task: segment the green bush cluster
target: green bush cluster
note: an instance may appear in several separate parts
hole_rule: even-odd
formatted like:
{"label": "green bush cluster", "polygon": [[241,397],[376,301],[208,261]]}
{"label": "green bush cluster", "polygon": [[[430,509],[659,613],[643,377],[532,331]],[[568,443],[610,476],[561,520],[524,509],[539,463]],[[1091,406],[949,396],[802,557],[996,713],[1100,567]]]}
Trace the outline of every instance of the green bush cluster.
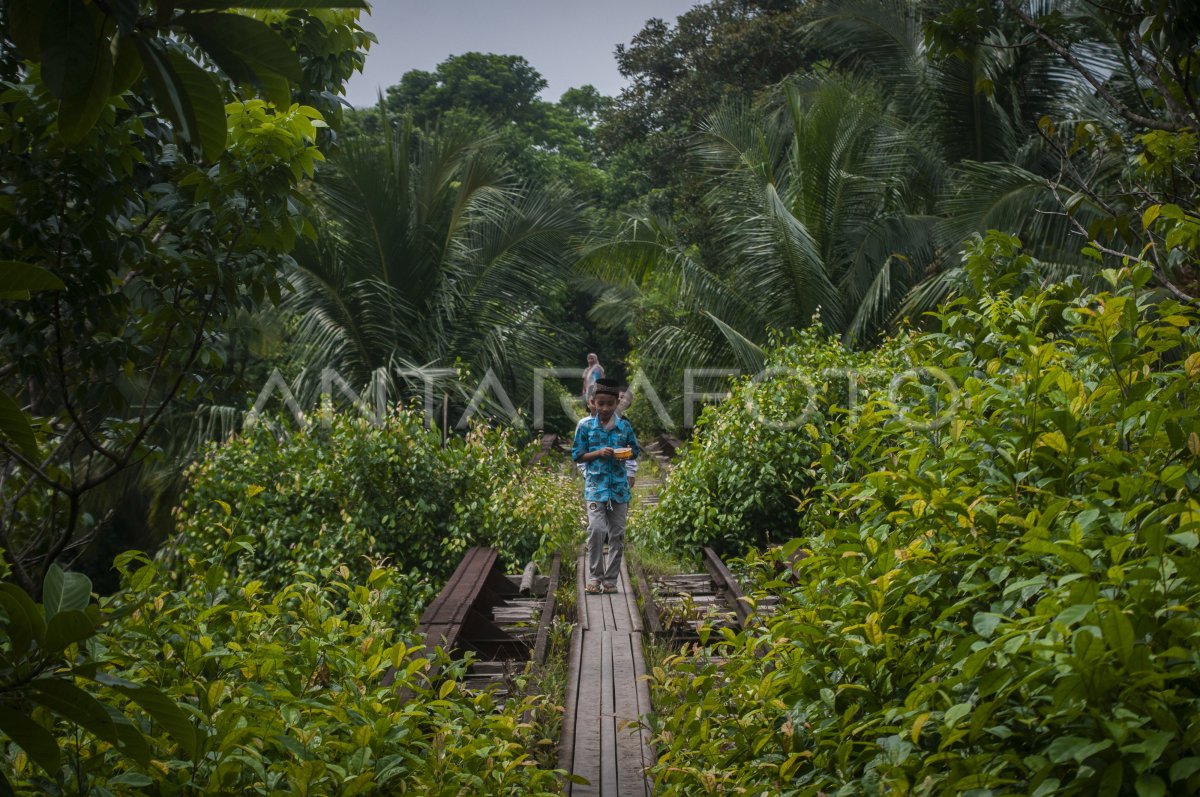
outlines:
{"label": "green bush cluster", "polygon": [[213,560],[233,539],[249,553],[236,561],[246,577],[261,579],[271,590],[291,583],[294,568],[317,572],[344,564],[360,575],[368,571],[372,560],[381,558],[410,577],[415,600],[450,574],[468,546],[495,545],[509,565],[519,565],[564,547],[578,532],[578,491],[567,479],[548,470],[523,468],[521,452],[507,431],[478,428],[443,445],[438,431],[425,429],[420,415],[400,409],[380,423],[346,414],[323,415],[305,432],[261,422],[222,445],[213,447],[192,471],[177,514],[177,559]]}
{"label": "green bush cluster", "polygon": [[1146,797],[1200,793],[1200,413],[1200,329],[1196,309],[1156,297],[1144,288],[1150,273],[1139,265],[1106,275],[1114,290],[1086,296],[1068,284],[1039,287],[1035,264],[1020,254],[1014,239],[992,235],[969,252],[967,270],[980,282],[979,298],[956,300],[939,315],[941,330],[906,343],[909,356],[946,378],[926,386],[929,412],[878,399],[841,416],[832,447],[849,453],[836,462],[807,461],[827,486],[800,518],[798,539],[778,549],[750,555],[743,564],[760,589],[781,595],[782,604],[761,629],[719,640],[717,660],[675,658],[654,672],[655,686],[673,700],[655,723],[662,754],[656,774],[660,794],[1136,795]]}
{"label": "green bush cluster", "polygon": [[[537,767],[528,753],[539,741],[521,714],[541,706],[542,698],[513,699],[500,706],[489,693],[466,692],[455,679],[462,669],[441,656],[426,658],[413,634],[397,633],[396,607],[404,605],[406,586],[397,591],[393,570],[377,566],[358,581],[345,566],[323,573],[295,572],[289,585],[271,590],[260,580],[237,580],[218,564],[180,590],[169,587],[162,564],[137,554],[125,554],[116,562],[123,572],[123,592],[88,612],[101,626],[68,645],[58,666],[42,665],[7,686],[0,706],[10,738],[0,742],[0,783],[20,795],[176,795],[219,794],[290,795],[392,794],[557,794],[557,773]],[[12,703],[22,693],[37,697],[29,706]],[[11,724],[21,713],[29,715],[22,727]],[[429,679],[434,665],[443,668],[439,679]]]}
{"label": "green bush cluster", "polygon": [[894,374],[906,368],[902,349],[893,340],[870,352],[850,351],[815,325],[795,333],[789,345],[773,348],[761,373],[742,377],[732,385],[730,399],[705,409],[688,444],[661,493],[659,504],[638,528],[639,539],[651,547],[696,556],[702,547],[711,546],[722,555],[743,553],[748,549],[792,538],[799,512],[822,488],[822,463],[828,465],[844,455],[839,435],[830,433],[847,405],[864,400],[865,395],[885,389]]}

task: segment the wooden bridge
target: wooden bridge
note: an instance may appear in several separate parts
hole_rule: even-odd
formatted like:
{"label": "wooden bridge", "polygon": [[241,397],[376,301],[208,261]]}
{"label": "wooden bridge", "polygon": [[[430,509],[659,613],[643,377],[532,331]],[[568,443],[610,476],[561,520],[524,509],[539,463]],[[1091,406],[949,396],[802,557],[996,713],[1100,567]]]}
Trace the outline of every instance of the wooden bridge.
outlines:
{"label": "wooden bridge", "polygon": [[[654,787],[647,773],[657,760],[643,721],[652,712],[642,639],[648,635],[673,641],[694,640],[696,626],[703,624],[745,628],[752,614],[733,575],[712,549],[704,549],[705,573],[649,577],[638,568],[636,585],[623,563],[616,593],[586,594],[586,561],[582,555],[576,561],[577,620],[571,639],[558,767],[586,782],[565,784],[564,793],[575,797],[649,797]],[[476,656],[467,677],[468,687],[505,690],[503,674],[532,662],[535,669],[541,667],[547,652],[547,634],[556,610],[555,596],[561,568],[557,556],[547,577],[534,576],[531,564],[522,576],[503,574],[495,549],[469,549],[444,588],[423,614],[421,630],[428,648],[439,646]],[[665,463],[678,441],[668,441],[649,451]],[[534,458],[539,460],[561,444],[550,438]],[[639,500],[656,491],[655,486],[640,483]],[[639,594],[645,611],[639,609]]]}
{"label": "wooden bridge", "polygon": [[584,557],[578,559],[577,579],[579,616],[572,640],[558,767],[589,781],[587,785],[569,784],[566,793],[573,796],[644,797],[652,792],[646,772],[655,761],[647,731],[638,724],[651,710],[642,640],[643,625],[626,567],[623,564],[616,593],[588,594],[582,589],[587,580]]}

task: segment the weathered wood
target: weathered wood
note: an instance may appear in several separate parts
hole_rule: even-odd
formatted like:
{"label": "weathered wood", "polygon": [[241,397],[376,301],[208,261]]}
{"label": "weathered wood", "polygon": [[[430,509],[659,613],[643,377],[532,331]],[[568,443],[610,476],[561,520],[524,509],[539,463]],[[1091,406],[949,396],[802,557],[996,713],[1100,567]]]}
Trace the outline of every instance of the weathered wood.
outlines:
{"label": "weathered wood", "polygon": [[646,630],[653,635],[660,635],[664,632],[653,594],[646,577],[645,572],[640,563],[635,566],[638,582],[638,588],[643,598],[644,611],[646,622]]}
{"label": "weathered wood", "polygon": [[[648,674],[644,656],[643,646],[640,638],[634,638],[632,648],[634,670],[637,675],[635,693],[637,700],[639,717],[645,717],[651,713],[652,707],[650,696],[649,683],[644,676]],[[652,794],[653,788],[652,779],[649,775],[649,770],[658,760],[651,744],[649,730],[642,729],[639,735],[642,751],[643,770],[646,774],[644,781],[647,795]]]}
{"label": "weathered wood", "polygon": [[519,584],[519,592],[528,594],[532,592],[533,584],[536,571],[536,562],[530,561],[525,567],[521,576]]}
{"label": "weathered wood", "polygon": [[589,781],[589,786],[577,785],[572,789],[572,795],[593,795],[597,797],[601,794],[601,730],[602,696],[603,687],[602,672],[602,631],[597,630],[583,633],[582,652],[575,719],[575,734],[573,762],[571,771]]}
{"label": "weathered wood", "polygon": [[631,630],[639,633],[643,631],[643,624],[641,618],[641,614],[638,610],[636,594],[633,589],[626,560],[623,556],[620,568],[620,580],[622,592],[628,594],[626,605],[628,610]]}
{"label": "weathered wood", "polygon": [[751,614],[751,609],[744,599],[744,595],[736,581],[728,569],[711,547],[704,547],[704,564],[719,587],[726,592],[731,607],[737,615],[742,628],[748,627]]}
{"label": "weathered wood", "polygon": [[559,761],[560,766],[590,782],[586,785],[568,785],[565,792],[576,797],[647,797],[649,793],[646,769],[653,761],[646,734],[637,726],[642,716],[649,713],[649,690],[640,676],[645,672],[641,633],[633,628],[637,610],[634,594],[629,585],[628,567],[622,569],[619,592],[585,596],[581,606],[590,618],[590,629],[577,626],[573,635]]}
{"label": "weathered wood", "polygon": [[543,666],[547,652],[549,632],[556,609],[556,601],[561,569],[561,555],[555,554],[552,560],[549,581],[541,611],[537,633],[534,645],[533,660],[534,668],[539,669]]}
{"label": "weathered wood", "polygon": [[615,736],[616,734],[616,758],[618,786],[617,793],[619,797],[645,797],[646,791],[642,745],[638,724],[641,715],[635,688],[628,688],[636,683],[637,675],[632,647],[640,645],[640,635],[624,634],[612,634]]}
{"label": "weathered wood", "polygon": [[586,590],[586,585],[588,576],[586,562],[586,553],[577,558],[577,575],[576,579],[577,591],[577,605],[578,623],[584,631],[589,630],[589,619],[587,611],[587,599],[589,596]]}
{"label": "weathered wood", "polygon": [[[564,713],[559,746],[558,768],[569,772],[573,770],[578,709],[578,692],[581,668],[582,648],[582,628],[577,624],[572,632],[571,646],[568,657],[567,683],[564,695]],[[567,795],[571,793],[569,782],[564,790]]]}
{"label": "weathered wood", "polygon": [[600,634],[601,643],[600,718],[600,743],[601,797],[620,794],[617,773],[619,752],[616,742],[615,713],[615,696],[616,684],[613,654],[613,634],[610,629]]}

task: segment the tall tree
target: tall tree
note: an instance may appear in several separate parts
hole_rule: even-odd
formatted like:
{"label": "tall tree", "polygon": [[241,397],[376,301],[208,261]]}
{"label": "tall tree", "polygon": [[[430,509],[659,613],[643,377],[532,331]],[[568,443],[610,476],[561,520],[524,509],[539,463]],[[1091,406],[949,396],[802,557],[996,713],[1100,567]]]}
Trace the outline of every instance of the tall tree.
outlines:
{"label": "tall tree", "polygon": [[517,182],[497,152],[495,141],[460,130],[435,135],[417,133],[409,121],[390,131],[382,143],[366,138],[347,143],[335,170],[318,178],[318,238],[298,251],[291,307],[302,315],[297,342],[315,370],[331,366],[362,384],[382,375],[397,396],[421,393],[421,379],[410,375],[408,388],[399,372],[407,368],[464,366],[478,379],[491,370],[517,402],[529,396],[533,368],[562,361],[568,339],[556,331],[546,309],[561,303],[567,273],[566,244],[580,230],[576,202],[560,189]]}
{"label": "tall tree", "polygon": [[[237,309],[280,297],[287,253],[303,228],[297,186],[323,160],[320,110],[293,101],[339,90],[361,60],[369,38],[357,24],[357,11],[304,10],[305,2],[265,0],[254,13],[225,13],[225,2],[90,3],[74,0],[45,4],[16,0],[5,5],[0,60],[9,88],[0,100],[0,176],[9,189],[0,204],[0,540],[15,579],[35,593],[54,560],[77,552],[115,510],[103,489],[157,456],[163,442],[154,435],[177,401],[202,394],[211,386],[205,372],[222,364],[212,333]],[[330,48],[320,37],[331,36],[342,44]]]}

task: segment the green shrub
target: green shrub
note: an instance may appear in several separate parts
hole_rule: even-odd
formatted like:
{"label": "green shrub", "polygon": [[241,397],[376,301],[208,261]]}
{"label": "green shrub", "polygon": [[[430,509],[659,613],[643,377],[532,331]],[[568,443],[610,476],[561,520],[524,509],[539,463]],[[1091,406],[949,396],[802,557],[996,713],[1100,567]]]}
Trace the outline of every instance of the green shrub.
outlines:
{"label": "green shrub", "polygon": [[[981,275],[985,291],[978,300],[957,300],[940,315],[942,331],[912,340],[906,347],[913,360],[938,368],[961,388],[944,423],[885,401],[870,402],[839,430],[848,459],[819,466],[828,487],[801,517],[795,542],[745,560],[761,588],[780,594],[784,602],[762,631],[727,636],[719,650],[724,662],[676,660],[653,677],[677,702],[656,721],[663,756],[656,772],[659,793],[1000,795],[1171,795],[1200,793],[1200,442],[1200,328],[1194,308],[1159,300],[1143,288],[1149,275],[1142,268],[1108,273],[1115,292],[1085,296],[1063,285],[1015,293],[1035,264],[1019,254],[1014,241],[997,235],[977,246],[967,264]],[[790,560],[799,545],[810,548],[808,559]]]}
{"label": "green shrub", "polygon": [[757,377],[745,377],[734,383],[729,400],[704,409],[691,439],[663,487],[658,505],[638,528],[640,538],[653,547],[678,550],[694,558],[703,546],[712,546],[720,554],[741,553],[750,548],[792,538],[800,510],[821,490],[819,467],[845,455],[837,429],[848,406],[886,385],[895,373],[905,368],[895,341],[871,352],[852,352],[813,327],[797,332],[790,345],[775,348],[769,355],[765,371]]}
{"label": "green shrub", "polygon": [[250,554],[237,560],[247,578],[261,579],[270,590],[291,583],[293,568],[319,572],[345,563],[359,575],[369,571],[369,562],[382,557],[398,570],[412,574],[413,597],[448,577],[468,546],[495,545],[509,565],[519,565],[566,545],[578,532],[578,495],[570,481],[543,469],[523,469],[519,451],[505,432],[480,428],[443,446],[437,430],[426,430],[419,415],[399,410],[379,425],[342,413],[326,416],[308,430],[279,434],[264,422],[219,446],[214,446],[192,471],[178,513],[178,558],[217,559],[233,535],[229,528],[250,530],[237,540]]}
{"label": "green shrub", "polygon": [[[124,590],[104,607],[112,619],[90,642],[72,647],[77,672],[102,673],[101,681],[74,676],[76,684],[124,713],[115,715],[122,738],[140,731],[149,754],[136,757],[40,708],[31,715],[40,728],[63,741],[61,765],[52,772],[35,765],[18,744],[31,744],[29,734],[0,741],[0,757],[16,794],[176,795],[180,794],[339,795],[391,793],[549,795],[557,792],[557,775],[534,766],[526,751],[538,741],[521,719],[523,711],[541,706],[541,698],[514,699],[499,707],[491,694],[465,692],[455,679],[463,666],[422,657],[420,644],[410,635],[396,633],[396,607],[404,603],[387,568],[374,568],[359,582],[345,566],[326,573],[296,572],[294,583],[271,591],[260,581],[235,581],[218,565],[180,591],[165,588],[160,564],[133,553],[119,558]],[[173,714],[160,708],[152,718],[129,698],[135,685],[150,686],[179,706],[169,727],[156,721]],[[446,680],[428,681],[433,664],[444,665]],[[395,683],[385,686],[381,679],[394,667]]]}

